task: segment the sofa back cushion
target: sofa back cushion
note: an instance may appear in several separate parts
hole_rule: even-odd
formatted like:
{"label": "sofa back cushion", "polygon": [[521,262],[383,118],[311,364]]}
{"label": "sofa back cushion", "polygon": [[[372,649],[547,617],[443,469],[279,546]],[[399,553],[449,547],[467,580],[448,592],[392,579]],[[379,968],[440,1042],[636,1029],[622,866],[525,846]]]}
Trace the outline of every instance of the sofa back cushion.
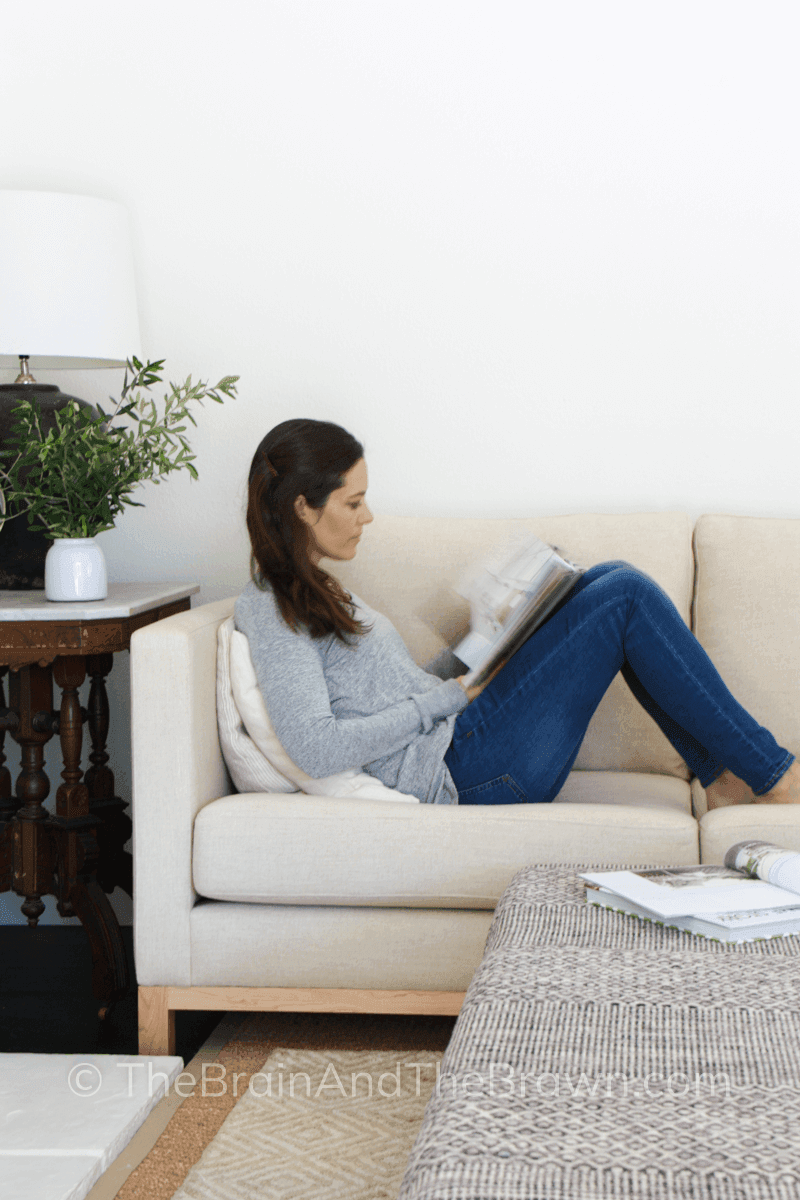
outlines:
{"label": "sofa back cushion", "polygon": [[[324,564],[343,584],[393,621],[417,662],[423,665],[467,633],[469,615],[467,603],[453,590],[466,570],[512,534],[528,530],[558,548],[584,568],[609,559],[622,559],[650,574],[671,597],[688,624],[693,586],[690,521],[685,513],[651,514],[580,515],[517,519],[378,516],[366,530],[355,559],[348,563]],[[591,721],[575,769],[617,770],[666,773],[685,779],[689,776],[683,762],[619,677],[612,685]]]}
{"label": "sofa back cushion", "polygon": [[797,614],[800,591],[800,520],[719,515],[705,515],[698,520],[695,531],[697,578],[694,606],[696,634],[737,700],[789,750],[800,755],[800,622]]}

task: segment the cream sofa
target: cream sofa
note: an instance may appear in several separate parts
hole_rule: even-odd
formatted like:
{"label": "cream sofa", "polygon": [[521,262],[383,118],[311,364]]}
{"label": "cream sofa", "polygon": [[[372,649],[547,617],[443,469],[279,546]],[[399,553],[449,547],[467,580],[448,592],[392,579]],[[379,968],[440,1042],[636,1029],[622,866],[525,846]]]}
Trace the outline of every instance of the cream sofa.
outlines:
{"label": "cream sofa", "polygon": [[[131,639],[135,953],[140,995],[140,1052],[173,1053],[176,1009],[356,1011],[456,1013],[481,956],[495,904],[514,873],[527,863],[720,863],[729,844],[757,836],[800,850],[800,813],[792,806],[746,804],[706,811],[705,796],[674,750],[617,679],[592,720],[573,773],[553,804],[461,808],[286,794],[235,794],[221,756],[215,710],[217,627],[232,613],[233,599],[194,609],[138,631]],[[509,526],[529,528],[586,566],[609,559],[627,559],[663,585],[705,646],[734,693],[790,750],[800,749],[800,630],[795,613],[800,572],[800,521],[706,516],[693,529],[685,513],[557,516],[519,521],[377,517],[353,562],[336,567],[341,581],[394,621],[418,662],[425,663],[466,630],[466,606],[450,588],[469,563],[484,556]]]}

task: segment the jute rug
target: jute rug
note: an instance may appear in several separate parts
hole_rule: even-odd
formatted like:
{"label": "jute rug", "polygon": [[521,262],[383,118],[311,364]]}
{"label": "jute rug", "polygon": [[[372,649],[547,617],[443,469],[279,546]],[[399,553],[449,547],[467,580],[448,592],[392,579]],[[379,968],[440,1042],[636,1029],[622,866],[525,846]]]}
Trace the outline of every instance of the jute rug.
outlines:
{"label": "jute rug", "polygon": [[395,1200],[455,1018],[342,1014],[272,1014],[247,1015],[233,1038],[207,1067],[204,1079],[180,1081],[186,1097],[149,1155],[139,1164],[118,1193],[117,1200],[335,1200]]}

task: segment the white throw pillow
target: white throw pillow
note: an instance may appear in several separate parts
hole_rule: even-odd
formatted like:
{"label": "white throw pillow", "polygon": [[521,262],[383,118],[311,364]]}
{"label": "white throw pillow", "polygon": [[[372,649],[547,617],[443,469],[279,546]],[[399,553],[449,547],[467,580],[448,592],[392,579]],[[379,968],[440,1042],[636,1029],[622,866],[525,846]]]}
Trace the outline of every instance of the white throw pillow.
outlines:
{"label": "white throw pillow", "polygon": [[[257,680],[246,636],[236,630],[232,616],[220,626],[218,638],[220,647],[227,640],[229,651],[218,655],[218,664],[227,658],[229,663],[229,680],[233,703],[244,727],[242,731],[252,746],[263,758],[273,775],[280,783],[279,787],[238,788],[242,790],[290,791],[299,789],[307,794],[419,803],[418,798],[387,787],[375,778],[355,768],[323,779],[313,778],[300,769],[288,756],[279,741],[270,720]],[[229,762],[229,768],[236,784],[233,770]]]}
{"label": "white throw pillow", "polygon": [[232,693],[230,669],[230,640],[234,627],[233,618],[229,618],[219,627],[218,634],[216,701],[220,744],[225,762],[237,791],[241,793],[255,792],[288,793],[299,791],[298,787],[273,767],[250,738],[244,726]]}

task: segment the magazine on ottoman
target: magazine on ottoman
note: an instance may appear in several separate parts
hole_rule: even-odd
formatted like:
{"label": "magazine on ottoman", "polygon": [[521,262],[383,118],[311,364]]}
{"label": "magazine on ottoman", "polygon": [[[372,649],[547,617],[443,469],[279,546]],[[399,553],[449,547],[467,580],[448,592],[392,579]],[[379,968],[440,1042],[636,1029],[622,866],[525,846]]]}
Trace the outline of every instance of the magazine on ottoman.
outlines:
{"label": "magazine on ottoman", "polygon": [[626,871],[588,872],[580,875],[586,884],[586,899],[590,903],[722,941],[742,941],[800,933],[800,854],[759,840],[734,844],[726,853],[724,866],[706,865]]}

